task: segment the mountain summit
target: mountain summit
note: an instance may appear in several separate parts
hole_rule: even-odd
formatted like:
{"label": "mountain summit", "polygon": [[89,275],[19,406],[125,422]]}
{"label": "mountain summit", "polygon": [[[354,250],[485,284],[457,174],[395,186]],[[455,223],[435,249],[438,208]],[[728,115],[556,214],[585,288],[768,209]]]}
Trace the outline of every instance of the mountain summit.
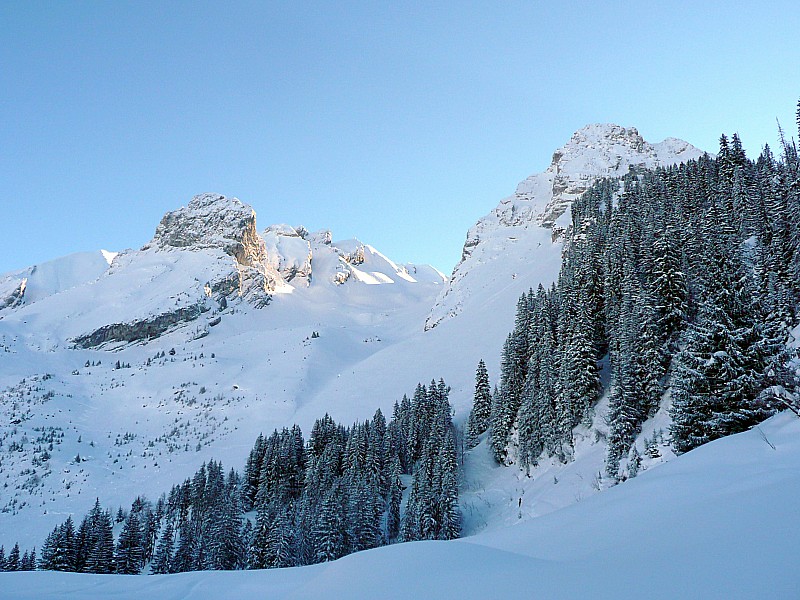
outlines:
{"label": "mountain summit", "polygon": [[157,227],[154,238],[144,249],[149,247],[190,249],[211,248],[220,248],[235,258],[239,264],[248,265],[264,262],[266,255],[264,244],[257,231],[255,210],[237,198],[229,198],[219,194],[205,193],[194,197],[187,206],[165,214]]}
{"label": "mountain summit", "polygon": [[569,208],[572,202],[599,179],[624,175],[631,168],[649,168],[672,165],[698,158],[705,153],[683,140],[670,137],[657,144],[648,143],[635,128],[627,128],[613,124],[590,124],[576,131],[565,145],[555,151],[550,166],[543,172],[530,176],[518,184],[514,194],[502,200],[495,209],[481,219],[468,231],[461,260],[455,268],[449,284],[443,289],[426,322],[426,330],[435,327],[445,319],[456,315],[472,302],[485,303],[498,287],[504,287],[519,275],[531,270],[534,277],[524,277],[524,281],[542,280],[538,272],[546,273],[544,284],[557,277],[560,260],[560,238],[570,220]]}

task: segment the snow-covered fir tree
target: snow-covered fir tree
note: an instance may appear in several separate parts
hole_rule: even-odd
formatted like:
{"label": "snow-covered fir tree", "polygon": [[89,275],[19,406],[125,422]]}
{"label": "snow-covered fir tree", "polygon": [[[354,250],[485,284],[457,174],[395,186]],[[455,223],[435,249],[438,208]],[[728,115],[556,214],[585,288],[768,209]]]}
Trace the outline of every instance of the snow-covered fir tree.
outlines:
{"label": "snow-covered fir tree", "polygon": [[479,436],[487,431],[490,425],[491,411],[491,390],[487,368],[483,360],[480,359],[476,372],[475,390],[472,409],[468,418],[467,429],[467,447],[472,448],[477,444]]}

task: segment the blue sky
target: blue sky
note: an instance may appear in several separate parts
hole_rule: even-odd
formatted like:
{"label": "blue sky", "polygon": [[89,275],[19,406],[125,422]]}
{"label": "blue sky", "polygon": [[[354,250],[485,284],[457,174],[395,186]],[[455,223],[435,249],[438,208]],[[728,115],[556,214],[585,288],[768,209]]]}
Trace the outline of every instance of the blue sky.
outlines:
{"label": "blue sky", "polygon": [[358,237],[400,262],[429,262],[448,273],[459,258],[467,229],[528,175],[546,169],[553,151],[583,124],[608,121],[635,127],[651,142],[672,135],[714,152],[720,133],[739,132],[751,157],[766,143],[776,147],[776,117],[795,137],[794,110],[800,91],[799,12],[794,2],[482,2],[318,2],[0,2],[3,42],[0,46],[0,272],[82,250],[137,248],[149,240],[163,213],[186,204],[194,194],[209,190],[235,196],[255,206],[260,227],[279,222],[333,230],[335,239]]}

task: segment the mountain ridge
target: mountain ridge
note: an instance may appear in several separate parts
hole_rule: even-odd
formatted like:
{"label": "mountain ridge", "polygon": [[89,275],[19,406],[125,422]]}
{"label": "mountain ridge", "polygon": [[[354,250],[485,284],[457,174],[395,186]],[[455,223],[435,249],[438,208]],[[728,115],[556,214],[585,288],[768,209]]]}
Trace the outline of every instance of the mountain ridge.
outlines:
{"label": "mountain ridge", "polygon": [[[554,261],[552,254],[560,253],[559,242],[569,222],[571,203],[599,179],[624,175],[631,168],[650,168],[670,165],[698,158],[705,153],[683,140],[668,138],[657,144],[651,144],[642,138],[637,129],[607,123],[587,125],[576,131],[566,143],[554,152],[550,165],[542,172],[529,176],[518,184],[514,194],[505,198],[467,232],[461,258],[425,322],[426,330],[434,328],[443,321],[460,313],[468,300],[462,281],[476,278],[502,286],[504,280],[521,275],[525,255],[533,262],[541,261],[549,265]],[[557,274],[557,269],[541,283],[549,285]],[[497,255],[506,255],[505,265],[494,260]]]}

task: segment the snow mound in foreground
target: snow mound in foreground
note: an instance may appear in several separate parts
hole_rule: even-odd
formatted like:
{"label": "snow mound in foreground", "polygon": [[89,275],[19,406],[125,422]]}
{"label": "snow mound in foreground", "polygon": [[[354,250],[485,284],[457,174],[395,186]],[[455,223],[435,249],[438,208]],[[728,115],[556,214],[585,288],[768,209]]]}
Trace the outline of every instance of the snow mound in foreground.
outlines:
{"label": "snow mound in foreground", "polygon": [[81,575],[53,573],[5,573],[0,576],[0,598],[31,599],[61,598],[178,599],[270,597],[275,599],[336,598],[457,598],[461,599],[514,598],[797,598],[800,576],[796,568],[800,554],[800,511],[795,510],[800,491],[800,419],[784,413],[745,433],[715,441],[616,487],[570,507],[518,525],[491,530],[474,537],[451,542],[418,542],[390,546],[351,555],[335,562],[303,568],[241,572],[208,572],[146,577]]}

